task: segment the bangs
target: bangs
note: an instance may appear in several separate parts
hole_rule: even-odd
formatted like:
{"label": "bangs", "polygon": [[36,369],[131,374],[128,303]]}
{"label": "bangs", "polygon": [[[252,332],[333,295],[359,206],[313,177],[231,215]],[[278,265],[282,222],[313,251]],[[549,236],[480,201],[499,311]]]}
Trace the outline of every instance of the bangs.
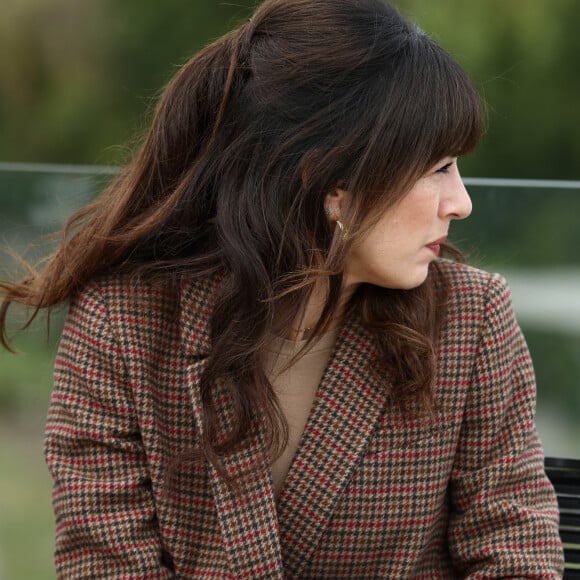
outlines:
{"label": "bangs", "polygon": [[[376,109],[380,111],[367,126],[367,142],[356,171],[355,188],[359,191],[390,192],[382,199],[381,204],[391,204],[406,191],[437,162],[447,156],[462,156],[475,149],[485,129],[485,116],[482,100],[468,75],[454,59],[432,39],[416,29],[408,31],[395,54],[387,55],[390,61],[377,75]],[[361,207],[359,211],[363,214],[368,213]]]}
{"label": "bangs", "polygon": [[425,144],[430,151],[429,160],[431,165],[446,156],[460,156],[468,154],[475,149],[485,129],[485,117],[482,99],[467,74],[445,51],[424,36],[428,42],[427,49],[431,57],[422,59],[423,70],[418,77],[426,79],[421,92],[425,98],[421,108],[424,113],[422,124],[426,127],[431,126],[424,136],[428,139]]}

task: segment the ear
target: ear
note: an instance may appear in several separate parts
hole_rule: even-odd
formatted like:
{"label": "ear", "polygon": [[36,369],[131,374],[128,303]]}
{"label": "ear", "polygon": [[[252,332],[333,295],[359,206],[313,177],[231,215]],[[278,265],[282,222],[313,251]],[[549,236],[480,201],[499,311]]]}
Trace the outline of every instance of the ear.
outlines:
{"label": "ear", "polygon": [[341,220],[350,201],[350,192],[337,186],[327,194],[325,198],[324,209],[329,220],[333,222],[339,220]]}

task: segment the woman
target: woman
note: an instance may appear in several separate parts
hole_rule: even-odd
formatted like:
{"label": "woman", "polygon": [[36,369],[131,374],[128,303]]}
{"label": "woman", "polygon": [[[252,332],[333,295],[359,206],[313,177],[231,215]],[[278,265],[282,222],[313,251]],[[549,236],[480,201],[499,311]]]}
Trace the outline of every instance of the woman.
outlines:
{"label": "woman", "polygon": [[556,500],[543,471],[543,456],[534,425],[534,377],[528,352],[511,308],[504,279],[440,258],[451,221],[467,217],[472,207],[457,170],[457,157],[475,148],[483,128],[480,98],[463,70],[433,41],[382,0],[266,0],[248,22],[200,52],[180,70],[164,92],[142,150],[103,196],[72,218],[59,251],[41,272],[20,283],[3,282],[2,329],[9,303],[20,302],[40,309],[71,301],[58,355],[46,436],[46,457],[55,483],[54,502],[57,523],[56,564],[60,578],[557,578],[562,566]]}

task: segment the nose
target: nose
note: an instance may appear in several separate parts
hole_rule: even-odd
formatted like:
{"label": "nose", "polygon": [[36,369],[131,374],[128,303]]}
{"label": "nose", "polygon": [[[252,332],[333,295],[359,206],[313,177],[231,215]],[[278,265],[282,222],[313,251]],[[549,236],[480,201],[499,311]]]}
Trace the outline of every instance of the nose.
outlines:
{"label": "nose", "polygon": [[450,219],[465,219],[472,213],[472,202],[460,176],[459,171],[455,171],[452,181],[448,185],[445,192],[442,197],[440,205],[440,217]]}

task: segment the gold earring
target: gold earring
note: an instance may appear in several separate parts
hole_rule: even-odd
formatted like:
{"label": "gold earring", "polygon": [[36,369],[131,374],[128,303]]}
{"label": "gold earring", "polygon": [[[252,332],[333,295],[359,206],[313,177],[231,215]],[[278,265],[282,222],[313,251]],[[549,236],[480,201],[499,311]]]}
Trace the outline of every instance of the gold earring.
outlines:
{"label": "gold earring", "polygon": [[336,220],[336,224],[339,229],[342,236],[342,238],[344,242],[348,241],[349,237],[346,228],[343,223],[340,220]]}

